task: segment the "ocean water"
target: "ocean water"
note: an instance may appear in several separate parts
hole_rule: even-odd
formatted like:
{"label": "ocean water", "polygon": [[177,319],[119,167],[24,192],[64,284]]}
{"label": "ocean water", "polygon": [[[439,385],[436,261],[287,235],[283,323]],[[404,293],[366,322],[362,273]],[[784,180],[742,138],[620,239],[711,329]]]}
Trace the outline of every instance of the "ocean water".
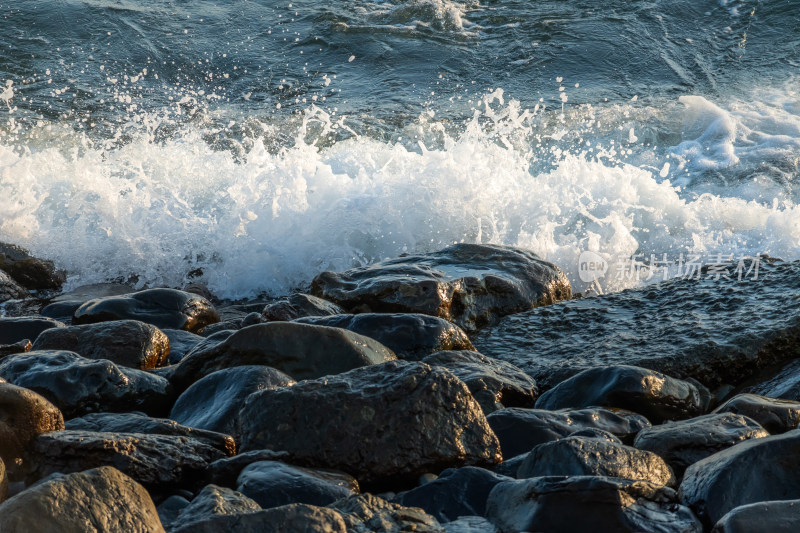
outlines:
{"label": "ocean water", "polygon": [[[116,279],[135,280],[139,287],[203,282],[219,297],[236,298],[283,294],[305,286],[319,271],[360,265],[407,252],[435,250],[456,242],[500,243],[528,248],[562,267],[578,292],[610,292],[681,274],[684,257],[712,263],[762,254],[800,260],[800,0],[762,1],[708,0],[592,1],[441,0],[331,1],[0,0],[0,240],[22,245],[68,270],[70,286]],[[588,280],[579,269],[581,254],[589,250],[608,264],[605,276]],[[624,274],[631,258],[653,267],[646,276]]]}

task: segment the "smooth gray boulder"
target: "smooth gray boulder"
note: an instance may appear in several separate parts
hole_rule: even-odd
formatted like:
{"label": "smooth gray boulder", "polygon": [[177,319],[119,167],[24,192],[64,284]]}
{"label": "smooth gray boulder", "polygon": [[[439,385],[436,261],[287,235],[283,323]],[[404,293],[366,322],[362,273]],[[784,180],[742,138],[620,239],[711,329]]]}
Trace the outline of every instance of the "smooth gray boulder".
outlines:
{"label": "smooth gray boulder", "polygon": [[762,531],[772,533],[795,533],[800,530],[800,500],[790,500],[786,501],[774,501],[760,502],[741,506],[734,509],[721,518],[713,528],[712,533],[750,533]]}
{"label": "smooth gray boulder", "polygon": [[336,303],[352,313],[376,312],[381,313],[419,313],[440,317],[456,324],[466,331],[473,331],[497,321],[500,317],[571,298],[571,285],[562,271],[556,266],[523,249],[496,245],[457,244],[442,250],[425,254],[407,255],[339,273],[323,272],[312,281],[311,294]]}
{"label": "smooth gray boulder", "polygon": [[268,321],[289,321],[305,317],[321,317],[342,314],[346,312],[337,305],[312,295],[297,293],[285,298],[270,303],[265,306],[261,313],[262,317]]}
{"label": "smooth gray boulder", "polygon": [[237,480],[237,490],[252,499],[265,509],[296,503],[324,506],[360,492],[358,482],[351,476],[342,472],[320,469],[303,468],[276,461],[258,461],[246,466],[240,473]]}
{"label": "smooth gray boulder", "polygon": [[720,405],[712,412],[717,413],[729,412],[746,416],[754,420],[773,435],[796,429],[800,423],[800,402],[778,399],[752,394],[739,394]]}
{"label": "smooth gray boulder", "polygon": [[59,321],[41,316],[22,316],[18,317],[0,317],[0,344],[13,344],[23,340],[33,340],[44,330],[52,328],[64,328],[65,324]]}

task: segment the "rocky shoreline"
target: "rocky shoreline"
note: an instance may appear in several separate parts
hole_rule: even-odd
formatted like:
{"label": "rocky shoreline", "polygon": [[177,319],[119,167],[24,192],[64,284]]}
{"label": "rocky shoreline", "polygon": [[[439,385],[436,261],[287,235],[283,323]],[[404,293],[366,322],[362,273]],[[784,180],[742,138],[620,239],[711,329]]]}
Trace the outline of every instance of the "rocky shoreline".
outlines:
{"label": "rocky shoreline", "polygon": [[11,245],[0,244],[0,527],[5,532],[439,532],[606,531],[689,532],[800,531],[800,262],[765,261],[758,280],[679,279],[611,295],[580,299],[559,268],[524,250],[492,245],[455,245],[437,252],[405,256],[340,273],[322,272],[307,290],[276,301],[221,303],[198,287],[133,289],[122,285],[90,286],[62,294],[63,272]]}

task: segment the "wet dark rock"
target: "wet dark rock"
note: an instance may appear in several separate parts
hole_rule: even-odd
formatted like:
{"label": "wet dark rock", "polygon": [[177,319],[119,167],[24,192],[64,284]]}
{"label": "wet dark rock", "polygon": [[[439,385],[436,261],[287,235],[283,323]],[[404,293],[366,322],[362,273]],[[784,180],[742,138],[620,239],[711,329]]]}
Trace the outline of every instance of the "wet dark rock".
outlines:
{"label": "wet dark rock", "polygon": [[789,500],[787,501],[771,501],[749,504],[735,508],[718,521],[711,533],[752,533],[757,532],[782,533],[795,533],[800,530],[800,500]]}
{"label": "wet dark rock", "polygon": [[800,358],[784,366],[777,374],[758,384],[747,388],[746,392],[777,399],[781,399],[793,401],[800,401]]}
{"label": "wet dark rock", "polygon": [[328,506],[340,512],[347,526],[348,533],[392,533],[404,531],[424,533],[445,533],[443,529],[434,518],[421,509],[412,507],[404,507],[396,503],[392,503],[371,494],[362,494],[351,496],[334,503]]}
{"label": "wet dark rock", "polygon": [[623,408],[642,414],[655,424],[665,420],[684,419],[704,414],[707,410],[710,400],[710,392],[699,384],[673,378],[652,370],[626,365],[602,367],[586,370],[560,383],[542,395],[535,404],[538,409],[583,408],[593,406]]}
{"label": "wet dark rock", "polygon": [[96,413],[88,414],[80,418],[74,418],[67,421],[64,427],[69,430],[80,430],[96,432],[131,433],[153,434],[190,437],[215,448],[227,455],[233,456],[236,452],[236,445],[234,440],[230,435],[182,425],[172,420],[161,418],[151,418],[142,413],[130,412],[132,413]]}
{"label": "wet dark rock", "polygon": [[112,432],[97,432],[78,430],[65,430],[40,435],[34,440],[29,453],[32,466],[26,478],[30,483],[56,472],[65,473],[77,472],[104,465],[113,466],[149,488],[163,490],[179,487],[191,487],[199,485],[205,470],[211,462],[226,456],[223,452],[199,440],[183,436]]}
{"label": "wet dark rock", "polygon": [[498,531],[496,527],[485,518],[477,516],[463,516],[454,521],[442,524],[445,533],[497,533]]}
{"label": "wet dark rock", "polygon": [[417,361],[435,352],[442,350],[473,350],[472,344],[464,331],[454,324],[438,317],[418,314],[364,313],[356,315],[341,315],[326,317],[314,317],[295,320],[296,322],[343,328],[376,340],[391,349],[400,359]]}
{"label": "wet dark rock", "polygon": [[437,479],[408,491],[399,494],[392,500],[404,506],[421,508],[441,522],[455,521],[459,516],[484,516],[487,498],[493,487],[499,483],[512,479],[481,468],[468,466],[456,469],[450,469],[443,471]]}
{"label": "wet dark rock", "polygon": [[270,366],[284,372],[295,379],[311,379],[347,371],[359,367],[392,360],[396,357],[390,350],[376,341],[346,330],[291,322],[274,322],[247,327],[234,333],[223,342],[206,347],[199,346],[190,352],[175,369],[171,381],[179,390],[183,390],[196,381],[218,370],[235,366],[254,365]]}
{"label": "wet dark rock", "polygon": [[210,374],[196,382],[180,395],[170,413],[170,418],[186,425],[238,436],[239,432],[239,411],[249,395],[260,390],[275,389],[290,386],[297,382],[285,374],[271,367],[247,365],[217,371]]}
{"label": "wet dark rock", "polygon": [[167,364],[176,364],[180,362],[186,354],[197,346],[204,338],[193,333],[182,330],[170,329],[166,329],[162,331],[168,337],[170,349]]}
{"label": "wet dark rock", "polygon": [[623,444],[621,440],[613,434],[607,431],[596,428],[585,428],[574,432],[569,435],[571,437],[582,437],[600,439],[612,443]]}
{"label": "wet dark rock", "polygon": [[763,501],[800,499],[800,430],[793,430],[781,435],[749,440],[715,454],[693,464],[687,468],[680,490],[683,503],[691,507],[709,528],[730,511],[742,505]]}
{"label": "wet dark rock", "polygon": [[153,414],[160,413],[171,404],[172,393],[166,379],[142,371],[118,366],[107,360],[89,360],[69,351],[34,351],[23,354],[13,355],[0,360],[0,376],[12,383],[39,393],[61,410],[66,419],[98,411],[110,411],[114,412],[138,410]]}
{"label": "wet dark rock", "polygon": [[134,320],[121,320],[100,323],[47,329],[38,335],[33,346],[33,350],[66,350],[75,352],[89,359],[107,359],[119,365],[143,370],[162,366],[166,363],[170,348],[169,338],[155,326]]}
{"label": "wet dark rock", "polygon": [[0,270],[4,271],[19,284],[27,289],[34,290],[59,290],[66,279],[65,272],[55,270],[54,262],[32,257],[27,250],[12,244],[0,243]]}
{"label": "wet dark rock", "polygon": [[164,533],[154,503],[145,488],[115,468],[104,466],[87,471],[56,477],[28,489],[8,500],[0,508],[0,530],[4,533],[83,533],[90,531],[109,533]]}
{"label": "wet dark rock", "polygon": [[752,419],[731,413],[707,415],[683,421],[667,423],[642,430],[635,439],[634,446],[639,449],[652,451],[662,457],[675,471],[680,477],[688,466],[713,454],[746,440],[766,437],[770,434]]}
{"label": "wet dark rock", "polygon": [[511,478],[516,478],[518,469],[527,457],[527,453],[525,453],[503,461],[503,462],[493,467],[491,470],[499,475]]}
{"label": "wet dark rock", "polygon": [[317,317],[344,314],[345,312],[342,308],[335,304],[312,295],[297,293],[288,297],[266,305],[261,313],[265,320],[272,321],[289,321],[304,317]]}
{"label": "wet dark rock", "polygon": [[65,323],[66,324],[71,324],[74,312],[83,304],[83,300],[79,301],[60,301],[51,303],[42,308],[40,314],[45,317],[51,318]]}
{"label": "wet dark rock", "polygon": [[[204,487],[191,501],[181,507],[172,520],[168,522],[162,521],[167,531],[180,528],[187,529],[193,524],[215,516],[226,515],[244,514],[261,510],[260,506],[250,498],[236,491],[211,484]],[[158,513],[162,515],[161,506]]]}
{"label": "wet dark rock", "polygon": [[519,455],[527,453],[536,445],[562,438],[582,429],[593,428],[605,430],[619,437],[625,442],[632,442],[634,436],[641,430],[651,425],[645,417],[626,410],[597,408],[587,409],[552,411],[537,409],[507,408],[487,415],[487,421],[497,436],[502,447],[503,457],[507,460]]}
{"label": "wet dark rock", "polygon": [[601,476],[648,482],[657,487],[674,486],[676,481],[672,471],[662,458],[653,453],[626,446],[603,438],[571,436],[560,440],[541,444],[533,448],[517,471],[517,479],[552,476]]}
{"label": "wet dark rock", "polygon": [[578,531],[605,532],[702,533],[701,524],[689,509],[676,503],[676,494],[674,490],[645,482],[604,477],[575,476],[571,477],[543,477],[500,483],[492,491],[487,502],[487,516],[502,533],[517,533],[521,531],[539,531],[551,533],[572,533]]}
{"label": "wet dark rock", "polygon": [[31,340],[36,339],[39,334],[43,331],[50,328],[64,328],[65,324],[51,319],[40,316],[25,316],[21,317],[0,317],[0,344],[13,344],[26,339]]}
{"label": "wet dark rock", "polygon": [[17,479],[16,471],[22,464],[24,453],[29,447],[32,441],[39,435],[53,431],[63,430],[65,426],[62,414],[55,406],[43,397],[35,392],[3,381],[0,385],[0,457],[5,464],[6,469],[12,472],[12,478]]}
{"label": "wet dark rock", "polygon": [[235,319],[237,320],[229,320],[211,324],[197,331],[198,335],[206,338],[225,332],[233,333],[241,328],[241,320]]}
{"label": "wet dark rock", "polygon": [[76,310],[73,316],[73,324],[84,324],[129,319],[142,321],[162,329],[180,329],[194,332],[208,325],[219,321],[219,316],[213,305],[203,297],[179,290],[158,288],[122,295],[98,298],[87,301]]}
{"label": "wet dark rock", "polygon": [[492,464],[501,461],[500,447],[481,410],[463,383],[446,370],[419,363],[394,361],[357,369],[346,373],[321,379],[301,382],[291,387],[257,392],[248,398],[241,412],[242,436],[241,449],[245,451],[262,448],[288,451],[297,464],[333,468],[350,473],[363,483],[376,483],[391,478],[397,485],[403,480],[411,480],[425,473],[468,464]]}
{"label": "wet dark rock", "polygon": [[206,472],[206,480],[211,483],[232,488],[236,488],[239,475],[244,468],[253,463],[264,461],[287,461],[291,458],[289,452],[268,450],[264,449],[241,453],[235,456],[221,459],[215,461],[210,464]]}
{"label": "wet dark rock", "polygon": [[0,269],[0,303],[10,300],[17,299],[22,299],[28,297],[29,293],[6,273]]}
{"label": "wet dark rock", "polygon": [[168,497],[158,505],[157,509],[158,515],[164,528],[169,531],[172,527],[182,510],[190,504],[189,500],[181,494],[175,494]]}
{"label": "wet dark rock", "polygon": [[334,302],[353,313],[373,312],[384,313],[419,313],[440,317],[455,323],[467,331],[473,331],[496,321],[500,317],[571,298],[571,287],[566,277],[558,267],[542,260],[531,252],[516,248],[492,245],[458,244],[436,252],[406,256],[382,261],[370,266],[352,269],[341,273],[323,272],[312,281],[311,294]]}
{"label": "wet dark rock", "polygon": [[12,344],[0,344],[0,358],[10,355],[18,354],[27,352],[31,350],[33,345],[29,339],[24,339]]}
{"label": "wet dark rock", "polygon": [[292,504],[280,507],[242,514],[215,515],[175,529],[170,533],[218,533],[222,532],[249,533],[349,533],[341,515],[332,509],[301,504]]}
{"label": "wet dark rock", "polygon": [[271,508],[293,503],[301,503],[322,506],[328,505],[340,499],[359,493],[358,482],[350,475],[338,471],[297,467],[276,461],[259,461],[246,466],[239,475],[237,482],[237,490],[255,501],[263,508]]}
{"label": "wet dark rock", "polygon": [[772,434],[778,434],[797,428],[800,421],[800,402],[770,398],[753,394],[739,394],[716,408],[713,413],[722,413],[729,412],[739,414],[751,418]]}
{"label": "wet dark rock", "polygon": [[762,260],[757,281],[749,276],[742,280],[675,279],[633,290],[568,301],[504,318],[498,325],[482,332],[471,339],[480,353],[512,362],[530,374],[542,388],[548,388],[585,369],[608,365],[627,364],[648,368],[682,379],[693,377],[711,389],[723,384],[738,385],[764,368],[799,357],[797,346],[800,342],[800,309],[795,299],[800,286],[800,261],[768,263]]}
{"label": "wet dark rock", "polygon": [[425,363],[446,368],[464,382],[483,409],[487,414],[506,407],[533,407],[538,396],[538,389],[534,380],[518,368],[510,363],[489,358],[477,352],[465,351],[444,351],[435,353],[423,359]]}

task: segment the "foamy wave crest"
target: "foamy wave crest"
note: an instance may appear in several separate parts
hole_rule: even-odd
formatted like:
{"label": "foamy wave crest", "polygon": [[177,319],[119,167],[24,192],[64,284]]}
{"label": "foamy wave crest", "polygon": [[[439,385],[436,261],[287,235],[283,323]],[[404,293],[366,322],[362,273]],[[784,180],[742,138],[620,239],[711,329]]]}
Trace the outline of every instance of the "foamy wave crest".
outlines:
{"label": "foamy wave crest", "polygon": [[[499,105],[503,95],[498,91],[459,133],[448,133],[439,125],[419,125],[420,131],[436,130],[437,144],[386,142],[358,136],[320,148],[314,143],[333,127],[329,116],[313,107],[291,146],[269,151],[259,139],[243,156],[211,147],[202,132],[187,125],[173,139],[157,141],[144,134],[123,145],[96,146],[86,141],[68,147],[64,136],[16,147],[0,139],[0,239],[20,244],[66,268],[74,285],[136,275],[140,285],[182,286],[196,275],[218,296],[232,298],[251,297],[261,293],[279,295],[303,286],[323,269],[343,269],[408,252],[434,250],[456,242],[499,243],[526,247],[564,268],[578,292],[587,288],[578,275],[578,257],[583,250],[593,250],[610,260],[635,254],[723,253],[740,255],[764,253],[789,259],[800,258],[800,207],[788,198],[770,203],[751,196],[743,184],[743,194],[686,194],[657,169],[674,154],[653,155],[647,165],[628,164],[603,154],[548,149],[548,164],[540,164],[536,114],[520,109],[515,102]],[[610,274],[601,280],[602,291],[620,290],[643,282]]]}

